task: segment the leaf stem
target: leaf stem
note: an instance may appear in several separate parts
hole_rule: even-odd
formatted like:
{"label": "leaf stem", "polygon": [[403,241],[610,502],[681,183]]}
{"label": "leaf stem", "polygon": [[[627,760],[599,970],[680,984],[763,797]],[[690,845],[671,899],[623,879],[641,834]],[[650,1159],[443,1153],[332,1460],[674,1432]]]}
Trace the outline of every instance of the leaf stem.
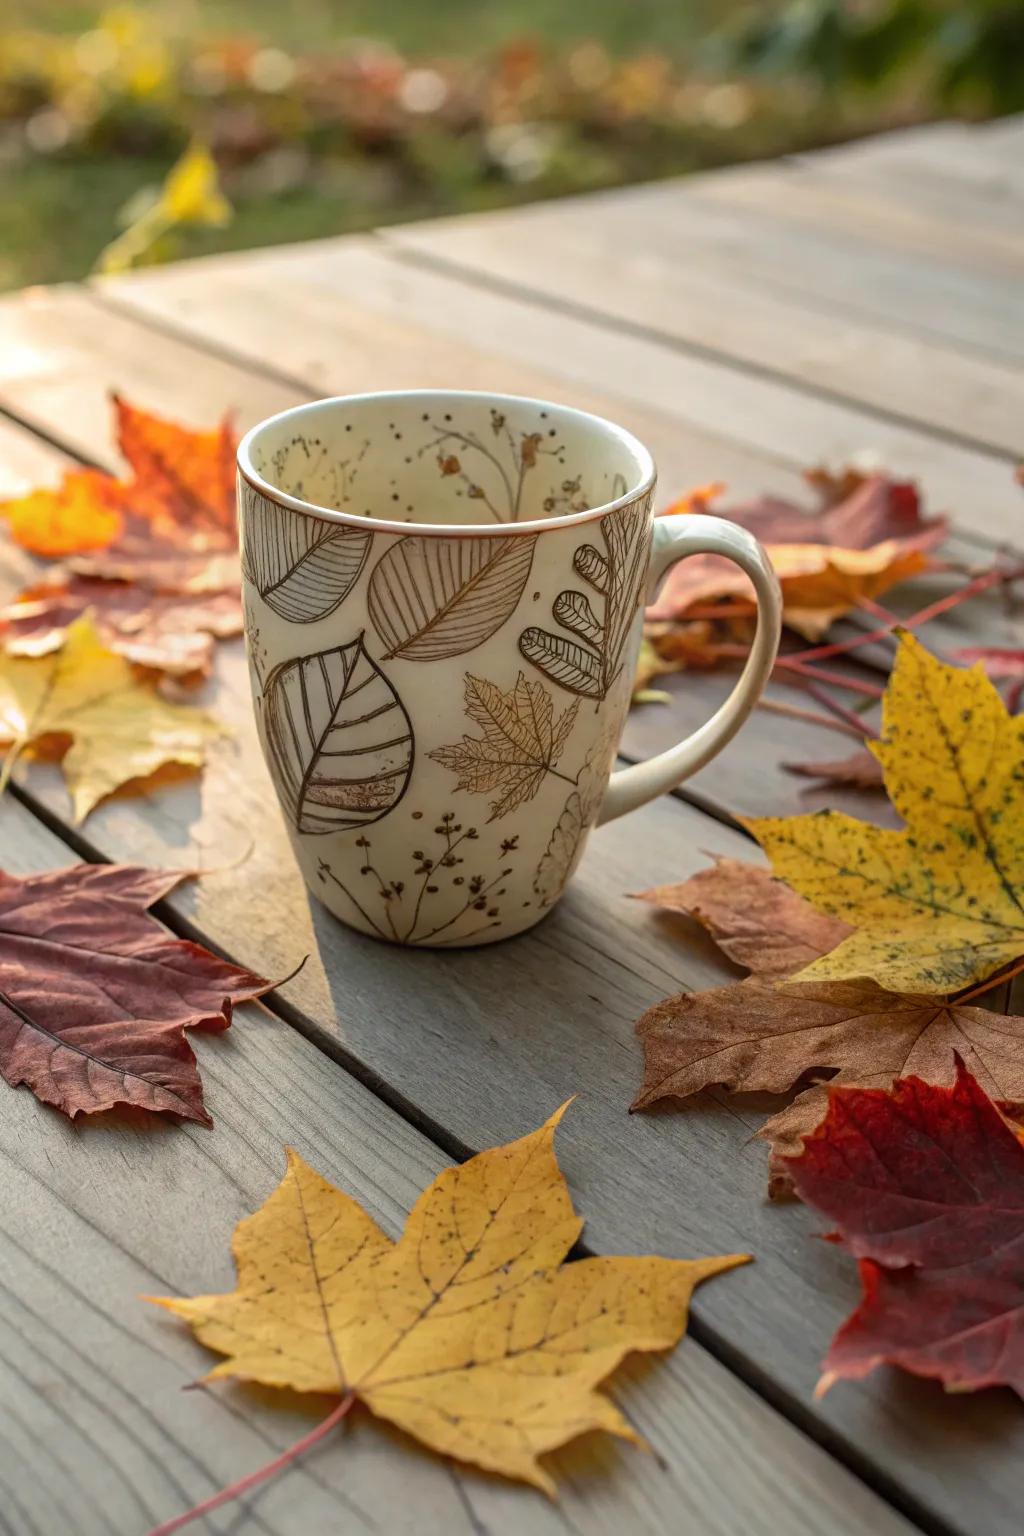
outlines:
{"label": "leaf stem", "polygon": [[997,973],[982,983],[967,992],[956,996],[954,1000],[957,1006],[969,1002],[991,990],[1003,983],[1012,979],[1024,970],[1024,958],[1010,968]]}
{"label": "leaf stem", "polygon": [[236,1499],[276,1474],[296,1460],[333,1430],[349,1412],[355,1401],[354,1395],[350,1392],[343,1397],[329,1416],[283,1453],[262,1467],[240,1479],[181,1514],[151,1530],[147,1536],[168,1536],[225,1504]]}
{"label": "leaf stem", "polygon": [[841,733],[856,740],[862,746],[866,735],[863,725],[856,729],[839,719],[835,719],[780,701],[762,697],[757,703],[757,708],[803,722]]}
{"label": "leaf stem", "polygon": [[804,685],[809,695],[839,719],[844,721],[853,729],[860,732],[862,738],[877,737],[878,732],[839,701],[833,698],[813,682],[807,681]]}
{"label": "leaf stem", "polygon": [[[1024,575],[1024,567],[1018,565],[1010,568],[993,567],[977,576],[955,591],[899,621],[900,627],[910,629],[918,627],[974,596],[994,586],[1006,584]],[[868,631],[846,640],[823,645],[803,651],[787,659],[809,662],[847,653],[867,644],[890,637],[895,626],[888,623],[884,628]]]}

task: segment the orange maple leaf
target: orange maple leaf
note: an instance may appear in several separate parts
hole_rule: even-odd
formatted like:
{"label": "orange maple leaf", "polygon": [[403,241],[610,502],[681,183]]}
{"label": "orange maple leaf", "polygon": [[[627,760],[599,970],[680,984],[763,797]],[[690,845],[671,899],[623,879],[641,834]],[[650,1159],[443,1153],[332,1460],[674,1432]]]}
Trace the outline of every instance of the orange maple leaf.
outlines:
{"label": "orange maple leaf", "polygon": [[46,580],[23,591],[0,615],[6,649],[14,654],[37,655],[59,648],[73,619],[89,608],[105,643],[127,659],[181,675],[205,673],[210,665],[214,638],[240,633],[241,615],[234,485],[235,435],[227,418],[215,430],[194,431],[145,412],[113,394],[117,442],[131,472],[122,479],[93,469],[68,471],[59,487],[35,492],[0,506],[16,542],[37,555],[74,557]]}

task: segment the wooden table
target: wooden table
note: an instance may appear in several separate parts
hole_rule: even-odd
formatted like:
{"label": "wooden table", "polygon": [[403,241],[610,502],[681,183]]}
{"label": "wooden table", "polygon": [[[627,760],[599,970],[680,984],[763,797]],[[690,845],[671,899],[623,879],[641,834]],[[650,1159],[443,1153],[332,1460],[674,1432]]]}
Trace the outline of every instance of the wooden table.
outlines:
{"label": "wooden table", "polygon": [[[597,833],[570,893],[548,921],[513,944],[459,954],[389,951],[340,927],[307,896],[292,859],[254,740],[240,644],[224,644],[206,701],[238,732],[203,776],[144,799],[115,799],[74,831],[57,769],[35,765],[0,805],[2,866],[24,873],[82,858],[212,867],[159,909],[167,925],[269,975],[307,966],[264,1010],[242,1008],[228,1037],[197,1044],[216,1129],[118,1120],[72,1125],[22,1091],[3,1091],[0,1280],[0,1531],[5,1536],[135,1536],[267,1459],[311,1424],[309,1404],[230,1386],[183,1394],[210,1358],[179,1326],[135,1298],[231,1286],[230,1231],[278,1182],[288,1142],[396,1231],[417,1192],[445,1162],[524,1132],[575,1091],[559,1147],[592,1251],[687,1255],[752,1250],[758,1262],[698,1293],[689,1338],[670,1359],[630,1372],[615,1390],[659,1457],[586,1441],[554,1458],[561,1503],[436,1460],[365,1416],[291,1472],[201,1529],[274,1533],[698,1533],[801,1536],[857,1532],[1017,1533],[1024,1494],[1024,1413],[1008,1391],[948,1400],[934,1385],[883,1371],[813,1401],[820,1357],[858,1288],[850,1260],[812,1237],[821,1225],[805,1207],[767,1204],[759,1104],[709,1093],[683,1109],[628,1117],[641,1066],[633,1021],[662,995],[719,982],[730,970],[685,923],[667,923],[623,893],[691,874],[712,850],[754,857],[734,817],[826,803],[776,767],[782,758],[842,754],[842,740],[762,711],[721,759],[679,793]],[[171,267],[105,283],[27,291],[0,302],[0,494],[52,479],[72,461],[111,462],[107,390],[198,425],[234,408],[242,426],[311,395],[411,386],[490,387],[566,400],[620,419],[655,450],[664,494],[723,478],[733,494],[798,491],[801,466],[866,454],[920,481],[930,507],[952,512],[955,556],[975,565],[1020,534],[1021,501],[1011,473],[1024,443],[1024,126],[1020,120],[979,127],[941,125],[795,159],[569,201]],[[674,680],[674,706],[634,711],[623,753],[636,758],[697,722],[730,679]],[[1021,641],[1014,615],[993,599],[928,632],[933,642]],[[243,871],[227,868],[260,823],[261,841]],[[862,815],[880,815],[878,798],[844,796]],[[28,561],[8,560],[4,589],[24,578]]]}

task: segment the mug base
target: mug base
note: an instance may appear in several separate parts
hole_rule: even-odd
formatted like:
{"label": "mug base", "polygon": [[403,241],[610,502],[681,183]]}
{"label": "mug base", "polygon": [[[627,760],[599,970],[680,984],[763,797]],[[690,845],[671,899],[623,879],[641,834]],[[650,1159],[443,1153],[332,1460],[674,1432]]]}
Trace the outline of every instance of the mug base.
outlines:
{"label": "mug base", "polygon": [[519,919],[497,920],[470,931],[461,931],[454,923],[449,930],[417,936],[414,930],[404,936],[399,923],[392,931],[384,920],[379,924],[365,915],[353,910],[346,899],[333,900],[318,878],[307,879],[308,887],[319,903],[342,925],[370,938],[395,947],[412,949],[463,950],[499,943],[520,936],[536,926],[551,914],[560,899],[542,905],[538,903],[523,911]]}

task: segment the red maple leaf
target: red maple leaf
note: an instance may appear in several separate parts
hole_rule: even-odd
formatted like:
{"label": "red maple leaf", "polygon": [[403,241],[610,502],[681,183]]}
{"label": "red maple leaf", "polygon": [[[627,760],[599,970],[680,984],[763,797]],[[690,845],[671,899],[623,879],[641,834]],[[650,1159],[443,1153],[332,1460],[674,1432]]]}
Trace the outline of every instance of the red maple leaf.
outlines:
{"label": "red maple leaf", "polygon": [[863,1294],[860,1304],[832,1339],[819,1394],[837,1378],[860,1378],[884,1362],[939,1381],[958,1391],[1005,1383],[1024,1396],[1024,1146],[957,1056],[957,1077],[952,1087],[933,1086],[915,1077],[899,1079],[891,1091],[839,1088],[830,1092],[828,1114],[788,1166],[798,1195],[837,1224],[834,1238],[858,1257]]}
{"label": "red maple leaf", "polygon": [[0,872],[0,1073],[12,1086],[27,1085],[41,1101],[56,1106],[72,1118],[125,1103],[210,1124],[195,1058],[183,1032],[185,1028],[227,1029],[233,1004],[260,996],[272,985],[261,977],[227,963],[195,943],[174,937],[145,911],[185,877],[181,872],[155,871],[137,867],[81,864],[22,879]]}

